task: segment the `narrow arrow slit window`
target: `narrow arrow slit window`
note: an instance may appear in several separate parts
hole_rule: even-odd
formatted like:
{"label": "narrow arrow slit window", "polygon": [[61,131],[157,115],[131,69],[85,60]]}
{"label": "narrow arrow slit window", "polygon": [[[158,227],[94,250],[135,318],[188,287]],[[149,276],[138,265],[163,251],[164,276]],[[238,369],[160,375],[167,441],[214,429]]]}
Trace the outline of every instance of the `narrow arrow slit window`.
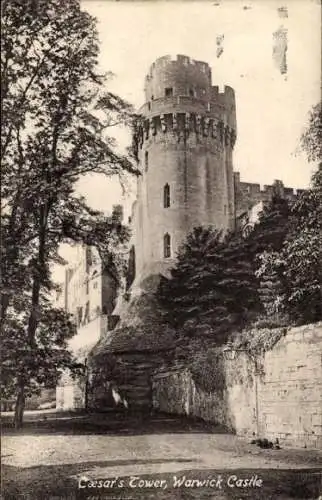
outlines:
{"label": "narrow arrow slit window", "polygon": [[171,238],[169,234],[167,232],[164,236],[164,257],[166,258],[170,258],[171,256]]}
{"label": "narrow arrow slit window", "polygon": [[164,208],[166,208],[170,207],[170,187],[168,183],[164,186],[163,198],[164,206]]}

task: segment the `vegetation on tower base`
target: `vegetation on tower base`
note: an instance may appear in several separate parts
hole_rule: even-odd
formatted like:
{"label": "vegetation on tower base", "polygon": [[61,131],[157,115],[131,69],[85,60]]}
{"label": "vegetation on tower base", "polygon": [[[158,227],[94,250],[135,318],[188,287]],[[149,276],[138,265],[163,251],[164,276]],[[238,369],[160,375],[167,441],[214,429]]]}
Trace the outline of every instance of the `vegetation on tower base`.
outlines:
{"label": "vegetation on tower base", "polygon": [[253,264],[247,251],[247,245],[239,234],[223,236],[221,232],[210,228],[197,227],[188,237],[178,254],[177,265],[171,271],[170,279],[163,278],[158,289],[158,298],[164,311],[164,320],[178,331],[179,337],[188,338],[206,338],[216,343],[223,343],[230,332],[236,328],[241,328],[249,322],[260,310],[257,279],[254,272]]}

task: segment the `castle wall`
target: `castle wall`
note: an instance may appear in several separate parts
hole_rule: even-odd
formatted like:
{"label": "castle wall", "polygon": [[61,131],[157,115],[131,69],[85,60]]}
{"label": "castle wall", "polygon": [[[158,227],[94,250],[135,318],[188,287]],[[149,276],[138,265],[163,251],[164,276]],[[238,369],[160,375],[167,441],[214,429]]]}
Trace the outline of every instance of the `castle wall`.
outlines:
{"label": "castle wall", "polygon": [[[211,350],[206,353],[196,352],[193,361],[199,368],[201,379],[197,379],[189,367],[165,367],[156,371],[153,377],[153,403],[155,408],[163,412],[188,415],[201,418],[207,421],[223,424],[238,434],[251,437],[256,436],[273,440],[278,439],[280,443],[299,447],[322,448],[322,323],[291,328],[273,347],[261,356],[251,357],[241,350],[231,351],[234,356],[228,357],[221,353],[221,363],[218,367],[218,359]],[[212,378],[214,387],[206,390],[204,385]]]}
{"label": "castle wall", "polygon": [[278,180],[275,181],[273,185],[264,185],[262,190],[260,184],[256,183],[240,182],[240,172],[234,172],[234,185],[235,199],[236,215],[238,216],[260,202],[264,203],[264,204],[270,201],[274,192],[279,191],[281,195],[291,202],[293,202],[306,190],[300,189],[296,189],[284,186],[282,182]]}

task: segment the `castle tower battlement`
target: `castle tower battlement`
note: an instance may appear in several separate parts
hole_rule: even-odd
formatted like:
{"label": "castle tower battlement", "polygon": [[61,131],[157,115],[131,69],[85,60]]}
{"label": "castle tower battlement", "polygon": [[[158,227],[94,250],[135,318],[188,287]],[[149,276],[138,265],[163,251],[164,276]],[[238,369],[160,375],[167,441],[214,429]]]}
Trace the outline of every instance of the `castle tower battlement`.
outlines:
{"label": "castle tower battlement", "polygon": [[133,142],[142,174],[138,180],[137,199],[134,219],[136,276],[141,278],[147,275],[161,272],[173,264],[178,248],[194,227],[201,225],[209,225],[226,230],[233,228],[235,219],[234,188],[232,156],[236,138],[236,111],[234,90],[226,85],[222,93],[217,86],[212,85],[211,69],[207,63],[193,60],[186,56],[178,55],[174,60],[169,56],[160,57],[152,65],[145,80],[145,102],[138,112],[140,116],[134,129]]}

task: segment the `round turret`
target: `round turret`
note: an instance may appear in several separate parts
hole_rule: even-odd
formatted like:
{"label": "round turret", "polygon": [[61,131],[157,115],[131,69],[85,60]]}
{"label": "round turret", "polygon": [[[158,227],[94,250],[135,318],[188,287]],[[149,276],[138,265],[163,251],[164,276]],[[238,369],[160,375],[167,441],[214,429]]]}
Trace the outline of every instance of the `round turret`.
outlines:
{"label": "round turret", "polygon": [[234,200],[232,154],[236,138],[235,96],[232,88],[226,86],[221,93],[218,87],[212,85],[210,68],[207,63],[193,60],[186,56],[180,55],[174,60],[169,56],[162,57],[153,62],[145,81],[145,103],[140,110],[141,117],[138,122],[134,134],[134,143],[142,174],[139,179],[135,223],[136,271],[137,278],[163,271],[173,264],[179,246],[194,227],[201,225],[206,226],[210,225],[225,230],[232,229],[234,225]]}

